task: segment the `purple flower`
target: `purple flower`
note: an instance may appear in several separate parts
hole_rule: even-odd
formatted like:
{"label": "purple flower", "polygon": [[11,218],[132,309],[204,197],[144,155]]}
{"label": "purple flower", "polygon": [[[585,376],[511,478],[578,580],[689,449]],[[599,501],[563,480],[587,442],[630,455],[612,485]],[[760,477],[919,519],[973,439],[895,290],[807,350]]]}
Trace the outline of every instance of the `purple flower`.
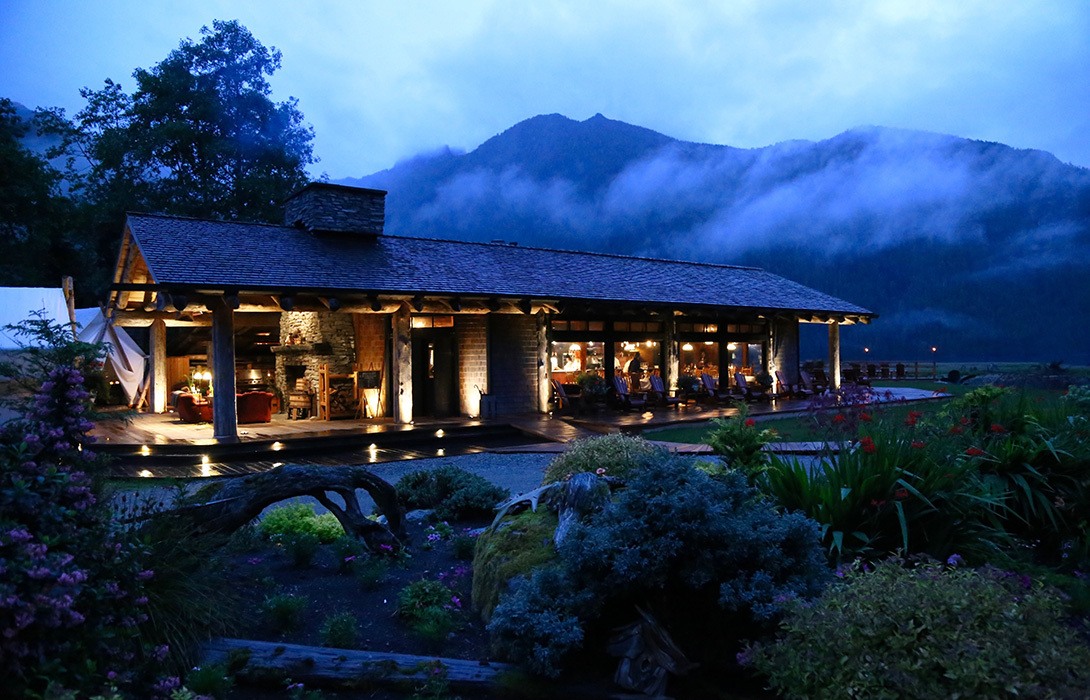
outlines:
{"label": "purple flower", "polygon": [[964,559],[960,555],[955,553],[949,556],[945,563],[949,566],[954,567],[960,566],[964,564]]}
{"label": "purple flower", "polygon": [[149,580],[154,577],[154,570],[143,570],[137,574],[137,579],[143,581]]}

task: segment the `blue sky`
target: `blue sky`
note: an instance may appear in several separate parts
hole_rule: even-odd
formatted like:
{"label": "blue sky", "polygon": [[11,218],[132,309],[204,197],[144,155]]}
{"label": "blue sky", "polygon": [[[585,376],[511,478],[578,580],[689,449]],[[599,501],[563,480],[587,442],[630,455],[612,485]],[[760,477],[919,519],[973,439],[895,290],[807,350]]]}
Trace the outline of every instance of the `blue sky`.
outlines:
{"label": "blue sky", "polygon": [[0,0],[0,95],[30,106],[80,107],[79,87],[99,88],[108,76],[131,90],[133,68],[152,66],[214,19],[239,19],[263,43],[283,51],[283,67],[272,79],[275,100],[293,96],[317,134],[315,175],[358,176],[392,166],[397,160],[447,145],[468,151],[517,122],[537,114],[558,112],[580,120],[598,113],[688,140],[753,148],[792,139],[823,139],[859,125],[881,125],[933,131],[1051,151],[1063,161],[1090,167],[1090,2],[1079,0],[1044,2],[923,0],[872,2],[778,2],[771,0],[666,3],[637,0],[589,2],[459,0],[452,2],[303,1]]}

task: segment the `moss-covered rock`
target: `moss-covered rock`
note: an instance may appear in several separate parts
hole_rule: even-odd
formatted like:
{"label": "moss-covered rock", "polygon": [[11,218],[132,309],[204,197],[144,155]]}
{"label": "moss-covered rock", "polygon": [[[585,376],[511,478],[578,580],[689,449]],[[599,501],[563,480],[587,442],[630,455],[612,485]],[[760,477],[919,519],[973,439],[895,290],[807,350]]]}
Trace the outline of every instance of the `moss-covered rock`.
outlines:
{"label": "moss-covered rock", "polygon": [[486,531],[478,538],[473,565],[472,599],[474,608],[487,623],[502,593],[510,580],[518,576],[527,576],[536,568],[554,560],[557,554],[552,540],[558,523],[556,514],[545,507],[540,507],[535,511],[526,511],[505,519],[493,530]]}

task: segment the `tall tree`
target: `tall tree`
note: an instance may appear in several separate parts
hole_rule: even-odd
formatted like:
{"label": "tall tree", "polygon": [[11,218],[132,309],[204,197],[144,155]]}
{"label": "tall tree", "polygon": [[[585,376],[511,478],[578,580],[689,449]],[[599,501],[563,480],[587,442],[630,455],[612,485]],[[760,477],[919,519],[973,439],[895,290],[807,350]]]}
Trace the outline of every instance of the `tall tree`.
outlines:
{"label": "tall tree", "polygon": [[[211,29],[202,26],[200,42],[186,38],[162,61],[150,69],[135,69],[136,89],[131,95],[109,78],[100,90],[81,89],[86,106],[69,121],[62,109],[38,110],[39,130],[61,136],[61,144],[50,157],[67,156],[66,180],[81,206],[80,230],[93,242],[99,270],[111,269],[125,210],[140,210],[201,217],[277,222],[281,216],[281,204],[290,192],[308,182],[306,167],[317,162],[312,150],[313,130],[307,126],[294,98],[278,103],[272,100],[268,77],[281,67],[281,54],[276,48],[267,48],[237,21],[214,21]],[[97,280],[96,294],[102,293],[106,279]]]}

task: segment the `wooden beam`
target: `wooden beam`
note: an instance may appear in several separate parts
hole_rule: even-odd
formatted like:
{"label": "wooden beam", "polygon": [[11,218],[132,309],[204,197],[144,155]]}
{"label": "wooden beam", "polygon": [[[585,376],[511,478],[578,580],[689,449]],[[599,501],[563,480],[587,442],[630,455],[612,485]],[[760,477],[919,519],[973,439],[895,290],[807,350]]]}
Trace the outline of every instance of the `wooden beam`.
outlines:
{"label": "wooden beam", "polygon": [[150,327],[151,381],[151,410],[155,413],[164,413],[167,409],[167,399],[168,391],[167,370],[166,325],[163,320],[159,319],[152,322]]}

